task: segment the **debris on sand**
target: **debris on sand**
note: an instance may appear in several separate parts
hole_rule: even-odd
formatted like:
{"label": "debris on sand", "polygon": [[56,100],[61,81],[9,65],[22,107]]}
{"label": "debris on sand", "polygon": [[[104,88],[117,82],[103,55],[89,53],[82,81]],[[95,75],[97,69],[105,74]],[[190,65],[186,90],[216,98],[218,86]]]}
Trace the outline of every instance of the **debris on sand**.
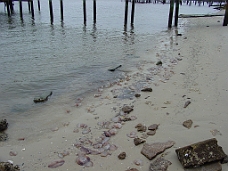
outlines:
{"label": "debris on sand", "polygon": [[134,138],[134,143],[136,146],[145,142],[147,142],[143,139],[139,138]]}
{"label": "debris on sand", "polygon": [[8,124],[6,119],[2,119],[0,122],[0,132],[3,131],[4,131],[8,128]]}
{"label": "debris on sand", "polygon": [[188,100],[188,101],[185,102],[184,107],[185,108],[192,102]]}
{"label": "debris on sand", "polygon": [[165,171],[169,168],[167,167],[172,164],[170,161],[166,160],[163,158],[159,157],[159,158],[154,161],[154,162],[150,164],[149,169],[149,171]]}
{"label": "debris on sand", "polygon": [[217,141],[215,138],[211,138],[213,139],[210,139],[192,144],[178,149],[176,151],[177,156],[179,160],[185,169],[186,168],[191,167],[195,167],[203,165],[206,163],[214,162],[215,161],[219,161],[223,160],[226,156],[226,155],[223,151],[222,147],[221,147],[217,145]]}
{"label": "debris on sand", "polygon": [[145,88],[140,91],[144,92],[152,92],[152,88]]}
{"label": "debris on sand", "polygon": [[146,126],[140,123],[136,125],[135,128],[137,128],[137,131],[140,132],[146,132],[147,128]]}
{"label": "debris on sand", "polygon": [[124,106],[122,109],[122,110],[124,113],[128,113],[128,114],[133,111],[133,106]]}
{"label": "debris on sand", "polygon": [[55,161],[48,165],[48,168],[56,168],[61,166],[66,162],[63,160],[59,160]]}
{"label": "debris on sand", "polygon": [[119,154],[118,157],[121,161],[122,160],[126,158],[126,152],[123,152]]}
{"label": "debris on sand", "polygon": [[160,124],[153,124],[149,126],[148,129],[149,130],[157,130],[159,125]]}
{"label": "debris on sand", "polygon": [[9,162],[0,162],[0,171],[20,171],[20,169],[18,165],[13,166],[13,164]]}
{"label": "debris on sand", "polygon": [[188,120],[187,120],[183,122],[183,126],[189,129],[190,129],[193,123],[194,122],[190,119]]}
{"label": "debris on sand", "polygon": [[159,142],[150,144],[145,143],[141,151],[142,154],[150,160],[151,160],[157,156],[159,154],[163,152],[168,148],[172,147],[175,143],[174,141],[168,141],[166,142],[162,142],[164,143]]}

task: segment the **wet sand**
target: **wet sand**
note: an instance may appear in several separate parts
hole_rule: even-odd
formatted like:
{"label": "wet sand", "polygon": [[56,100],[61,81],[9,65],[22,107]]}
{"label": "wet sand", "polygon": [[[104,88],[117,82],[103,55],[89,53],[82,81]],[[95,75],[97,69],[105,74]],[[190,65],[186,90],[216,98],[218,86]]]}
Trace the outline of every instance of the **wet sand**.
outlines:
{"label": "wet sand", "polygon": [[[228,87],[227,89],[228,81],[227,77],[228,71],[227,27],[222,27],[223,17],[215,17],[211,18],[200,18],[188,19],[189,23],[185,22],[181,27],[187,30],[180,36],[176,35],[178,31],[173,29],[168,37],[161,41],[158,49],[148,52],[154,59],[142,61],[136,66],[135,70],[127,73],[124,79],[100,89],[89,97],[82,99],[78,99],[77,105],[59,106],[59,108],[43,112],[53,112],[53,117],[58,110],[63,114],[56,119],[52,118],[46,118],[56,122],[56,126],[43,134],[34,139],[16,140],[24,137],[10,137],[16,141],[1,142],[0,153],[0,161],[12,160],[14,164],[18,164],[22,170],[28,171],[55,170],[63,171],[82,170],[107,170],[111,171],[120,170],[126,170],[129,168],[136,168],[142,171],[148,170],[151,161],[140,153],[143,145],[134,146],[133,139],[127,136],[134,131],[139,138],[144,134],[138,131],[135,127],[139,122],[148,127],[153,124],[160,124],[155,135],[146,137],[146,142],[150,144],[156,142],[165,142],[169,140],[175,141],[175,145],[167,150],[163,153],[164,158],[172,162],[168,169],[170,171],[184,170],[176,156],[175,149],[200,141],[215,137],[218,141],[218,144],[223,147],[224,152],[228,154],[227,139],[226,132],[228,128],[227,123],[227,115],[228,107],[227,103]],[[84,167],[79,165],[75,162],[78,154],[85,152],[90,153],[92,152],[87,150],[80,151],[80,147],[86,147],[100,154],[87,154],[94,166],[88,167]],[[62,160],[63,165],[53,169],[47,167],[53,162]],[[182,123],[189,119],[193,120],[193,126],[189,129],[183,127]],[[125,106],[130,106],[134,108],[129,114],[124,114],[121,109]],[[118,155],[122,152],[126,152],[126,158],[123,160],[118,159]],[[132,117],[131,121],[120,121],[118,117],[122,118],[127,117]],[[152,88],[153,92],[142,92],[142,88]],[[138,166],[134,164],[134,160],[138,160],[143,163]],[[16,152],[17,156],[9,156],[10,151]],[[121,123],[114,126],[118,127],[122,127],[113,129],[114,121]],[[223,170],[228,170],[227,164],[222,164]],[[186,101],[192,101],[185,109],[184,107]],[[219,133],[213,135],[213,130],[218,130]],[[162,65],[156,65],[157,61],[162,61]],[[135,97],[136,93],[140,94],[140,97]],[[116,135],[110,135],[110,128],[112,133]],[[94,148],[101,145],[100,149]],[[123,67],[118,70],[127,69]],[[58,120],[62,118],[61,122]]]}

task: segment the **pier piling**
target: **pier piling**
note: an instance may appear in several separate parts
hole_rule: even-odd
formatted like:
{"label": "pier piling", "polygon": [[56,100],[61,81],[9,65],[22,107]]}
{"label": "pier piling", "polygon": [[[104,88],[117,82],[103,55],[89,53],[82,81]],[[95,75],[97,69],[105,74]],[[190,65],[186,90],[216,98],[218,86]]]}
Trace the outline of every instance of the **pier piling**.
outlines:
{"label": "pier piling", "polygon": [[28,9],[30,13],[31,11],[31,5],[29,0],[28,2]]}
{"label": "pier piling", "polygon": [[19,0],[19,5],[20,17],[22,21],[23,19],[23,15],[22,4],[22,0]]}
{"label": "pier piling", "polygon": [[9,4],[9,1],[6,1],[6,4],[8,17],[12,16],[11,15]]}
{"label": "pier piling", "polygon": [[63,15],[63,0],[60,0],[60,10],[61,20],[62,22],[64,18]]}
{"label": "pier piling", "polygon": [[169,17],[168,24],[168,28],[171,28],[172,26],[173,13],[174,5],[174,0],[170,0],[170,6]]}
{"label": "pier piling", "polygon": [[131,25],[135,24],[134,23],[134,19],[135,7],[135,0],[132,0],[132,5],[131,18]]}
{"label": "pier piling", "polygon": [[227,26],[228,24],[228,0],[226,0],[225,11],[224,19],[223,24],[223,26]]}
{"label": "pier piling", "polygon": [[128,0],[126,0],[125,3],[125,11],[124,24],[125,28],[127,26],[127,22],[128,14]]}
{"label": "pier piling", "polygon": [[33,0],[29,3],[31,3],[31,7],[32,19],[34,19],[34,7]]}
{"label": "pier piling", "polygon": [[175,19],[174,26],[177,27],[178,23],[179,7],[180,1],[181,0],[176,0],[175,6],[176,4],[175,9]]}
{"label": "pier piling", "polygon": [[40,0],[37,1],[38,5],[38,10],[40,13]]}
{"label": "pier piling", "polygon": [[50,15],[50,19],[52,25],[53,23],[53,11],[52,0],[49,0],[49,5]]}
{"label": "pier piling", "polygon": [[93,0],[93,19],[95,25],[96,22],[96,0]]}
{"label": "pier piling", "polygon": [[84,25],[86,25],[86,19],[87,21],[86,16],[86,0],[83,0],[83,11],[84,21]]}

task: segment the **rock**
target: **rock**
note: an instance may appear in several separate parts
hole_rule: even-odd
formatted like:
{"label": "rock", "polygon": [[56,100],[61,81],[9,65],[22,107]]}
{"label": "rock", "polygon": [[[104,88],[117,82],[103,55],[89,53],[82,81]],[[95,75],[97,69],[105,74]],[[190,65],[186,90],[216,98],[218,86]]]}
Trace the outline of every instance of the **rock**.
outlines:
{"label": "rock", "polygon": [[127,121],[131,121],[132,119],[128,117],[123,117],[125,118],[121,119],[121,121],[126,122]]}
{"label": "rock", "polygon": [[161,66],[162,65],[162,61],[159,61],[155,64]]}
{"label": "rock", "polygon": [[129,113],[133,111],[133,107],[131,106],[124,106],[122,109],[123,112],[125,113]]}
{"label": "rock", "polygon": [[200,167],[194,168],[190,168],[183,170],[186,171],[222,171],[222,165],[218,162],[214,162],[216,163],[212,163],[206,164]]}
{"label": "rock", "polygon": [[123,152],[119,154],[118,157],[121,161],[122,160],[126,158],[126,152]]}
{"label": "rock", "polygon": [[188,101],[185,102],[184,107],[185,108],[192,102],[188,100]]}
{"label": "rock", "polygon": [[154,125],[150,125],[148,128],[148,130],[157,130],[159,125],[160,124],[152,124]]}
{"label": "rock", "polygon": [[190,119],[188,120],[187,120],[183,122],[183,126],[189,129],[190,129],[193,123],[194,122]]}
{"label": "rock", "polygon": [[140,91],[147,92],[152,92],[152,88],[145,88]]}
{"label": "rock", "polygon": [[161,158],[156,159],[153,163],[151,163],[149,167],[149,171],[166,171],[168,167],[168,166],[172,164],[170,161],[166,160],[165,159],[160,157]]}
{"label": "rock", "polygon": [[3,141],[9,140],[8,139],[8,135],[4,132],[0,132],[0,142]]}
{"label": "rock", "polygon": [[148,132],[147,131],[147,135],[148,135],[152,136],[156,134],[156,130],[152,130]]}
{"label": "rock", "polygon": [[0,162],[0,171],[20,171],[20,169],[18,165],[12,166],[14,165],[9,162]]}
{"label": "rock", "polygon": [[216,129],[214,129],[209,132],[211,132],[213,136],[219,135],[223,135],[220,133],[221,132]]}
{"label": "rock", "polygon": [[176,149],[176,153],[179,160],[185,169],[186,168],[191,167],[195,167],[203,165],[206,163],[208,163],[216,161],[222,161],[226,156],[226,155],[223,151],[222,147],[221,147],[217,145],[217,141],[215,138],[211,138],[213,139],[210,139],[192,144],[178,149]]}
{"label": "rock", "polygon": [[147,128],[146,126],[141,124],[141,123],[138,124],[134,127],[138,129],[136,130],[139,132],[146,132]]}
{"label": "rock", "polygon": [[127,170],[125,171],[137,171],[139,170],[135,168],[131,168]]}
{"label": "rock", "polygon": [[143,139],[139,138],[134,138],[134,143],[136,146],[145,142],[147,142]]}
{"label": "rock", "polygon": [[157,156],[155,155],[157,155],[165,151],[165,149],[172,147],[175,143],[174,141],[168,141],[166,142],[162,142],[164,143],[159,142],[150,144],[145,143],[141,151],[141,155],[142,154],[150,160],[151,160]]}
{"label": "rock", "polygon": [[8,124],[6,119],[2,119],[0,122],[0,132],[3,131],[4,131],[8,128]]}
{"label": "rock", "polygon": [[141,95],[142,94],[137,94],[139,93],[135,94],[135,97],[139,98]]}

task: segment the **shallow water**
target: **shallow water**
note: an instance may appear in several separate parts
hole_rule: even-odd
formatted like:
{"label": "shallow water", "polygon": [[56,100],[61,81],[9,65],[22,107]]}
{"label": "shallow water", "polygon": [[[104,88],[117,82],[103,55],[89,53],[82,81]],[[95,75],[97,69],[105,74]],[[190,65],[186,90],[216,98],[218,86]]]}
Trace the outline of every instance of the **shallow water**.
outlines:
{"label": "shallow water", "polygon": [[[0,10],[0,49],[1,53],[0,58],[0,116],[6,118],[11,122],[11,126],[15,128],[12,123],[19,125],[21,130],[25,130],[29,132],[31,127],[34,129],[44,122],[45,114],[52,114],[70,101],[73,102],[79,97],[117,79],[122,77],[123,73],[133,70],[138,61],[148,58],[155,58],[146,52],[153,51],[162,36],[167,36],[168,4],[136,4],[135,19],[135,25],[131,28],[129,24],[125,30],[123,24],[125,3],[117,0],[97,0],[97,22],[94,26],[92,19],[92,0],[87,0],[87,26],[83,25],[82,1],[78,1],[64,0],[64,22],[60,22],[59,1],[53,1],[54,15],[54,23],[50,25],[48,2],[41,0],[41,11],[37,11],[37,4],[34,4],[35,8],[35,17],[33,21],[29,12],[28,14],[27,4],[23,2],[23,23],[20,19],[18,8],[18,3],[14,4],[15,14],[10,18],[7,17],[2,3]],[[205,6],[190,6],[184,5],[180,7],[180,13],[207,13],[214,12],[214,10]],[[47,103],[39,104],[33,104],[33,98],[42,94],[48,93],[53,90],[53,95]],[[108,70],[121,64],[123,65],[119,71],[113,72],[108,72]],[[50,122],[54,124],[60,118],[56,117],[57,118],[47,122],[50,126]],[[129,15],[131,11],[131,2],[129,5]],[[36,117],[39,113],[40,117]]]}

